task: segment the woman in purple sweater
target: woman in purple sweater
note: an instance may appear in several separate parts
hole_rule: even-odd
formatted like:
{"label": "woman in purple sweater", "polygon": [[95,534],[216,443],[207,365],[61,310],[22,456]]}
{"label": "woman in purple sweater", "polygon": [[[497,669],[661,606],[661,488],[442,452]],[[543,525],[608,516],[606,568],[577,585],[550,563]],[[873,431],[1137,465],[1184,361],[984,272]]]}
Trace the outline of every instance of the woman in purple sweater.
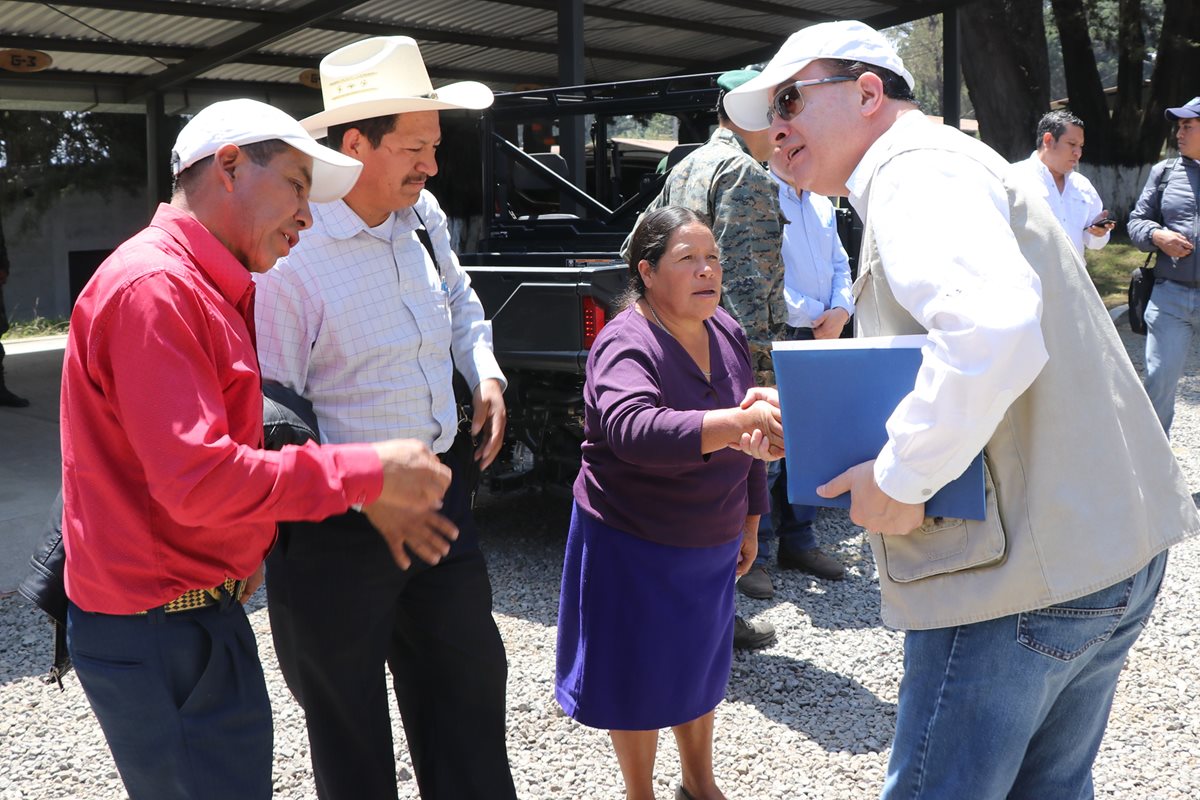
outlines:
{"label": "woman in purple sweater", "polygon": [[609,729],[629,799],[651,798],[658,728],[673,727],[684,773],[676,798],[723,798],[712,773],[713,711],[724,695],[731,665],[734,579],[747,571],[756,554],[759,515],[769,510],[764,465],[736,449],[744,434],[761,431],[781,447],[782,431],[777,408],[760,400],[744,409],[738,405],[754,385],[747,340],[739,324],[719,306],[722,274],[716,242],[705,221],[687,208],[666,207],[645,215],[634,234],[629,252],[630,282],[625,308],[604,327],[589,354],[585,392],[585,441],[565,559],[559,608],[556,695],[565,712],[586,726]]}

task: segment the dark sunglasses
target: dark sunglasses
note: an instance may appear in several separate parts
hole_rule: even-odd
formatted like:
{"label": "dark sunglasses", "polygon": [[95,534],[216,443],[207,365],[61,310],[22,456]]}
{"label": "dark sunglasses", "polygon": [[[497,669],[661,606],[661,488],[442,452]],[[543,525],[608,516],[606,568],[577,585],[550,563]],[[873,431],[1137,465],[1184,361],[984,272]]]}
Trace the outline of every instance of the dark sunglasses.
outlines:
{"label": "dark sunglasses", "polygon": [[768,112],[768,122],[773,122],[776,117],[785,122],[791,120],[803,110],[805,103],[802,91],[803,87],[832,83],[858,80],[857,78],[846,76],[835,76],[818,79],[796,81],[776,93],[770,105]]}

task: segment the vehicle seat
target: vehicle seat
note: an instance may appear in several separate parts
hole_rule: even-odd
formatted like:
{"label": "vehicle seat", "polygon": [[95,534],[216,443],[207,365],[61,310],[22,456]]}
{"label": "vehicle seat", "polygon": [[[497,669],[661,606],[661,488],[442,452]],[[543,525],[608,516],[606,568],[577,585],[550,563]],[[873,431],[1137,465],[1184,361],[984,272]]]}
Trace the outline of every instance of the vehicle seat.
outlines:
{"label": "vehicle seat", "polygon": [[[554,212],[557,218],[561,205],[559,189],[550,185],[547,181],[520,162],[513,164],[512,179],[514,193],[513,204],[516,208],[518,218],[545,216]],[[568,178],[568,169],[566,161],[560,154],[549,152],[528,153],[528,155],[563,178]]]}
{"label": "vehicle seat", "polygon": [[691,143],[680,144],[671,149],[668,154],[664,171],[669,173],[673,167],[688,155],[703,145],[703,142]]}

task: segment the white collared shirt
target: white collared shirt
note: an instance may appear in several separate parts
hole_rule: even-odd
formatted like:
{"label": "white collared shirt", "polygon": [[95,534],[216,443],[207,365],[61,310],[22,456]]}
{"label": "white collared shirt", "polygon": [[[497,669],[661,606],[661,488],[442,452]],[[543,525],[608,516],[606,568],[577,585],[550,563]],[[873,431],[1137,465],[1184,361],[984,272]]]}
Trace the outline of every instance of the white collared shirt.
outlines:
{"label": "white collared shirt", "polygon": [[1084,248],[1099,249],[1105,246],[1110,238],[1110,231],[1098,237],[1087,231],[1087,227],[1100,216],[1104,209],[1102,200],[1088,179],[1074,169],[1065,176],[1064,190],[1060,193],[1053,175],[1035,150],[1029,158],[1014,165],[1031,179],[1028,185],[1047,201],[1081,258],[1084,254]]}
{"label": "white collared shirt", "polygon": [[784,286],[788,312],[788,324],[794,327],[811,328],[822,314],[831,308],[842,308],[853,316],[854,306],[851,290],[852,284],[848,256],[837,234],[835,212],[832,203],[825,197],[805,191],[798,195],[793,188],[772,173],[772,177],[778,185],[781,210],[788,223],[783,227],[781,253],[784,264]]}
{"label": "white collared shirt", "polygon": [[[1029,387],[1048,359],[1041,332],[1041,282],[1021,253],[1010,225],[1007,194],[1001,178],[1010,167],[998,154],[973,139],[947,139],[964,135],[930,121],[916,110],[902,114],[889,130],[872,144],[847,182],[852,205],[872,228],[889,285],[897,301],[928,331],[930,337],[913,391],[898,405],[887,424],[889,438],[874,464],[876,480],[885,493],[900,502],[919,503],[961,474],[994,433],[1007,408]],[[935,145],[942,141],[959,150],[976,148],[978,160]],[[893,152],[916,144],[928,146],[893,156]]]}
{"label": "white collared shirt", "polygon": [[[312,205],[314,229],[302,233],[299,244],[270,271],[257,275],[256,320],[258,349],[263,377],[284,384],[313,402],[323,443],[376,442],[398,437],[419,439],[438,453],[448,450],[457,432],[457,414],[451,385],[455,366],[473,389],[485,378],[505,380],[492,352],[491,326],[450,244],[446,218],[432,194],[423,190],[415,206],[392,213],[383,224],[371,230],[343,201]],[[439,274],[416,234],[419,215],[428,229],[444,279]]]}

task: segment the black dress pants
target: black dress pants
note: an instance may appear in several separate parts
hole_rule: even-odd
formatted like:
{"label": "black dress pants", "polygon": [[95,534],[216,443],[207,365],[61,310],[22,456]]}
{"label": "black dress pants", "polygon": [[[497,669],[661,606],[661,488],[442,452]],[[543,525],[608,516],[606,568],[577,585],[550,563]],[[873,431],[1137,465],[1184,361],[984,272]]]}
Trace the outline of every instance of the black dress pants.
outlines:
{"label": "black dress pants", "polygon": [[492,612],[491,587],[471,516],[466,468],[446,458],[455,474],[442,511],[460,527],[460,537],[444,560],[432,568],[416,559],[409,570],[398,569],[385,542],[363,515],[353,511],[318,523],[281,524],[279,541],[267,561],[268,604],[275,646],[285,681],[305,711],[317,791],[321,800],[392,800],[398,796],[384,664],[389,666],[422,800],[515,799],[505,743],[506,655]]}

